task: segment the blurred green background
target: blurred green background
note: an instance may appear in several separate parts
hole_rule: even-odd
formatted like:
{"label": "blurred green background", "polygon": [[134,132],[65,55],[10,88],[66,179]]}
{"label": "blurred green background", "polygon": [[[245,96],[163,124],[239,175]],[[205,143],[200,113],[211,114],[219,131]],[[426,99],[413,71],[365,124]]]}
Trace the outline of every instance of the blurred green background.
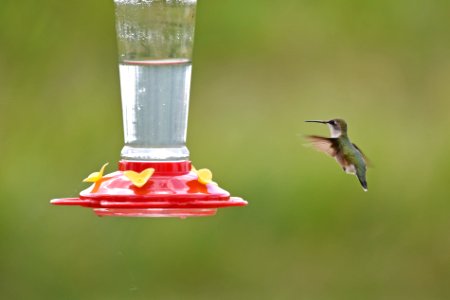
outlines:
{"label": "blurred green background", "polygon": [[[0,298],[5,299],[371,299],[450,299],[450,159],[450,3],[446,1],[411,0],[345,1],[317,0],[258,0],[200,1],[198,8],[188,139],[192,162],[199,168],[209,167],[222,187],[250,201],[249,207],[221,209],[215,217],[186,219],[97,218],[88,208],[49,206],[49,199],[75,196],[87,186],[80,180],[106,162],[117,162],[123,142],[112,0],[61,1],[57,0],[0,1],[0,233]],[[302,123],[306,119],[343,117],[349,122],[350,136],[368,155],[376,166],[368,171],[369,192],[364,193],[355,177],[345,175],[334,161],[304,146],[303,134],[329,134],[325,125]]]}

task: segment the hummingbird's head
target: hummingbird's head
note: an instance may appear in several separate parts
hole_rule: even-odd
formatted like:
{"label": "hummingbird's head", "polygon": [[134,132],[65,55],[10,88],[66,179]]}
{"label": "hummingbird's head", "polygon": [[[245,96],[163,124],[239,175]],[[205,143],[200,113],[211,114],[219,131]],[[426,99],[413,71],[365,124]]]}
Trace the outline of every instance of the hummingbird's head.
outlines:
{"label": "hummingbird's head", "polygon": [[308,120],[304,122],[313,122],[326,124],[329,126],[330,130],[331,137],[335,138],[347,133],[347,126],[346,122],[342,119],[332,119],[328,121],[316,120]]}

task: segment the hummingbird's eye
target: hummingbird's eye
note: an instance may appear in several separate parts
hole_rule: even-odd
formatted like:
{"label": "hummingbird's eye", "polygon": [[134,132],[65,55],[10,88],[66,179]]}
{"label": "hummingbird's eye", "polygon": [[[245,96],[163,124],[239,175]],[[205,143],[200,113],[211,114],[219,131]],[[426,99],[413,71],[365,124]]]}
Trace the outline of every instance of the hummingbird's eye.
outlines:
{"label": "hummingbird's eye", "polygon": [[331,126],[332,125],[336,125],[336,123],[333,119],[332,121],[330,121]]}

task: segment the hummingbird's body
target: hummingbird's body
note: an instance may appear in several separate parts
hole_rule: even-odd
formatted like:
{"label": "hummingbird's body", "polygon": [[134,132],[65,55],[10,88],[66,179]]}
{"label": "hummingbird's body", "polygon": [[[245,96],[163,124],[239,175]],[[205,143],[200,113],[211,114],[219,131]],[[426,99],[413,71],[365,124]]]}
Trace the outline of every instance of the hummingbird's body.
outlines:
{"label": "hummingbird's body", "polygon": [[334,120],[327,121],[311,120],[305,122],[314,122],[326,124],[328,125],[330,129],[331,137],[329,138],[318,136],[307,136],[307,138],[313,145],[317,149],[328,154],[336,159],[346,173],[353,174],[357,176],[364,190],[367,191],[366,171],[367,165],[367,159],[359,148],[354,144],[350,140],[347,133],[347,125],[345,121],[341,119],[332,119]]}

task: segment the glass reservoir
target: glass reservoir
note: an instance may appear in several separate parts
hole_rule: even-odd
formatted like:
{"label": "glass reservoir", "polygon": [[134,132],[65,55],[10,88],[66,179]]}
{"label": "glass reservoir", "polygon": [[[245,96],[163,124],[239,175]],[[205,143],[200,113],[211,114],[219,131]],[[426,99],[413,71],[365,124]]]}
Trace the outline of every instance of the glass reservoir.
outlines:
{"label": "glass reservoir", "polygon": [[121,153],[122,158],[128,160],[153,161],[173,161],[189,159],[189,152],[186,146],[186,140],[191,74],[191,62],[194,36],[196,1],[192,0],[115,0],[116,22],[116,27],[119,55],[119,64],[125,145]]}

